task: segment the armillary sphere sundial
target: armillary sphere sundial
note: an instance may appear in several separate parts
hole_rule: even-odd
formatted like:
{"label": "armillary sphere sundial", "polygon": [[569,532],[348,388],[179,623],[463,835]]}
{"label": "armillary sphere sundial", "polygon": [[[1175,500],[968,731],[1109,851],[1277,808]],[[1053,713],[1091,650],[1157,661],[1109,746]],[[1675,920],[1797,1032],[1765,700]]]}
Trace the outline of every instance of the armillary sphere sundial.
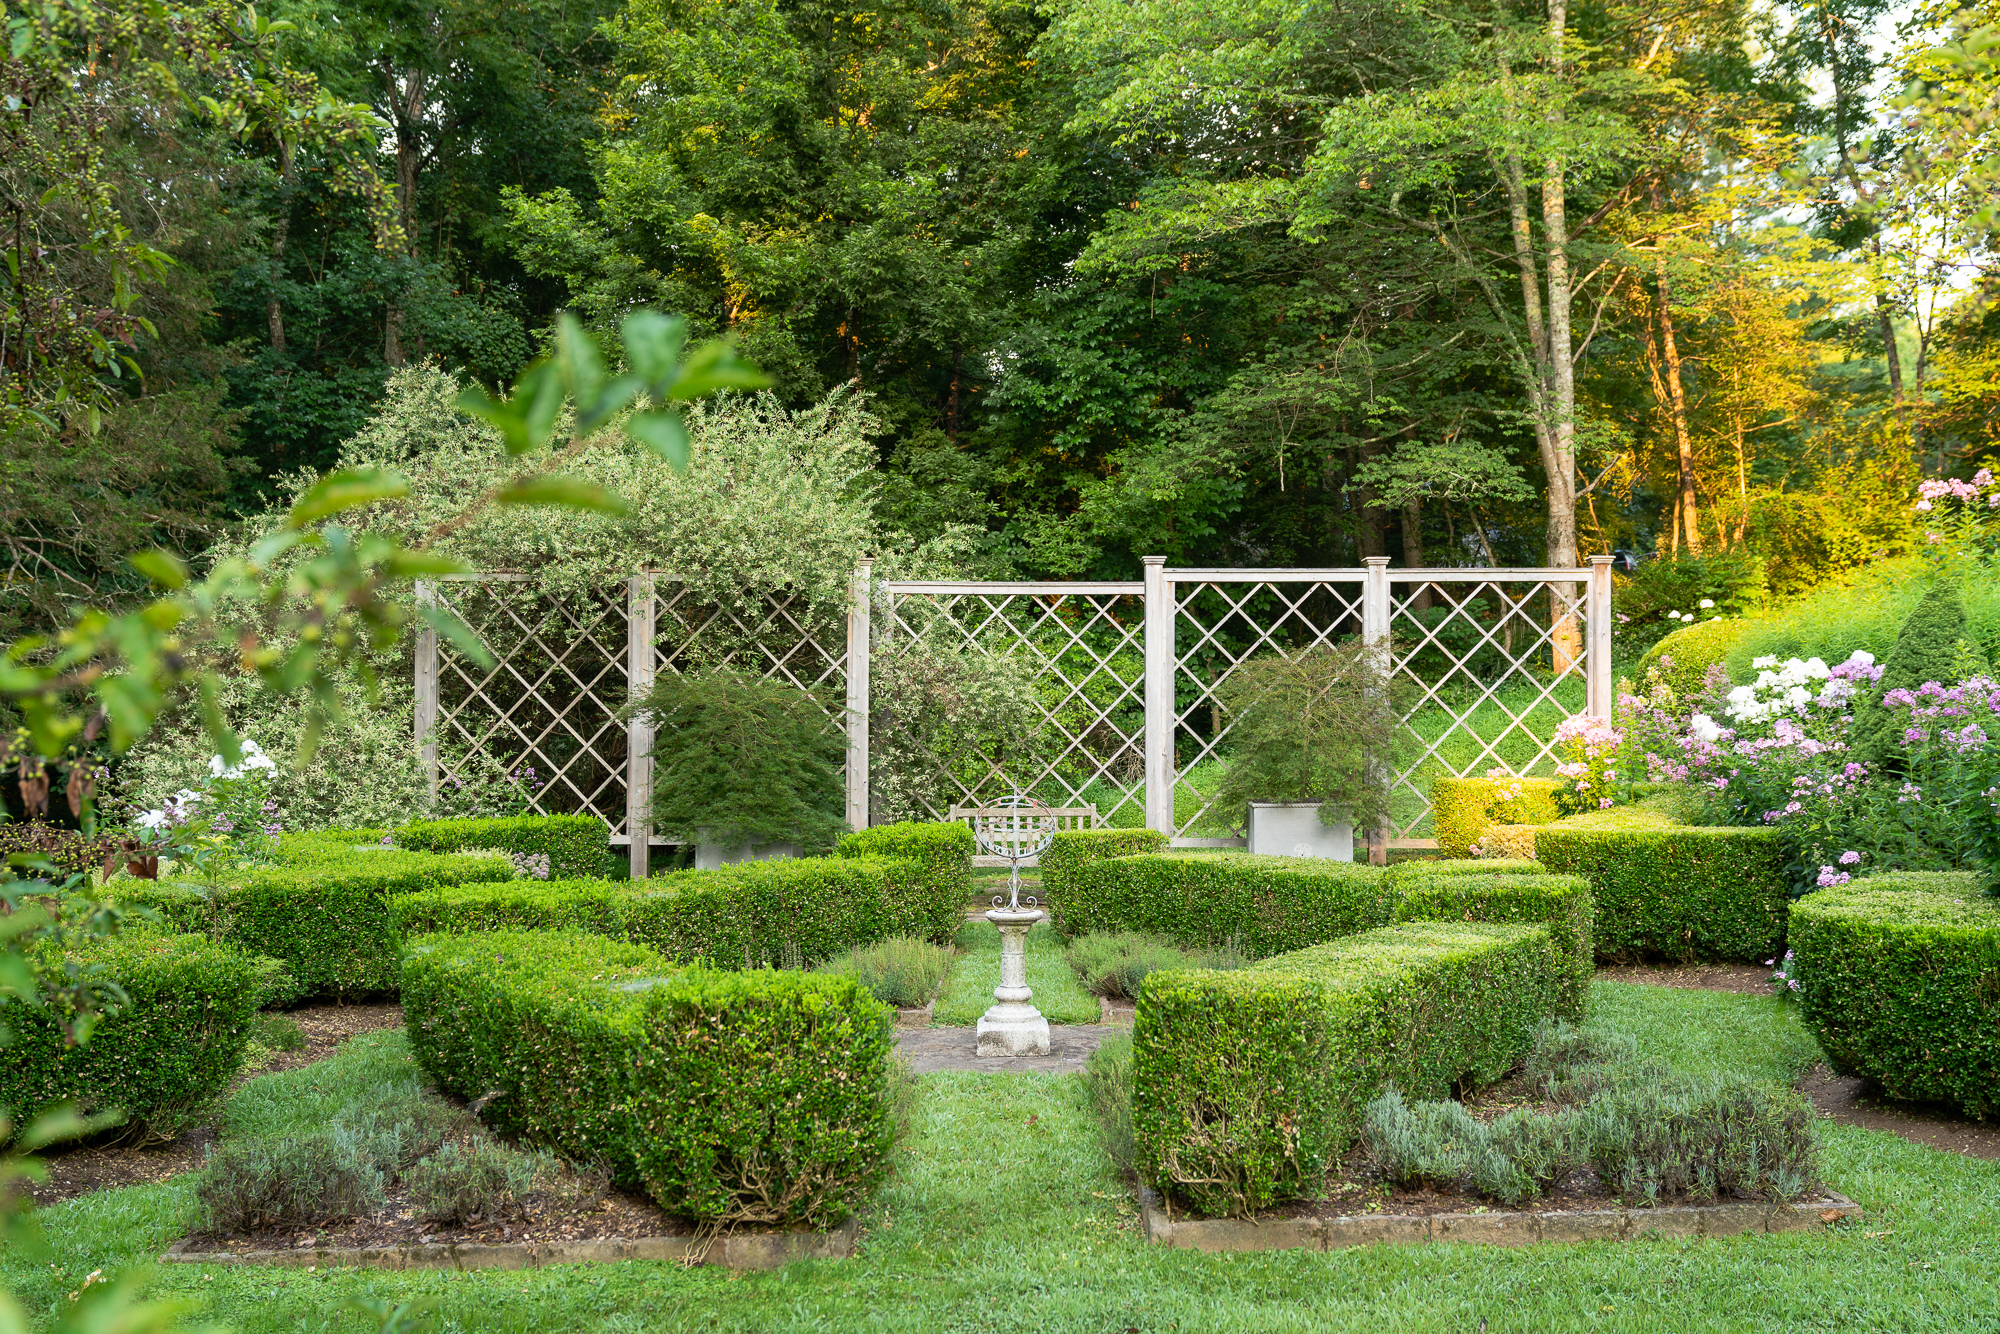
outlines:
{"label": "armillary sphere sundial", "polygon": [[1046,1055],[1050,1049],[1049,1024],[1033,1004],[1025,973],[1025,939],[1030,928],[1044,916],[1037,898],[1031,895],[1024,902],[1020,893],[1021,863],[1048,851],[1057,830],[1057,820],[1046,805],[1017,791],[974,816],[973,825],[978,845],[986,855],[1008,860],[1011,870],[1008,895],[993,897],[993,908],[983,915],[999,929],[1002,937],[1001,984],[994,990],[995,1004],[978,1020],[975,1051],[978,1056]]}

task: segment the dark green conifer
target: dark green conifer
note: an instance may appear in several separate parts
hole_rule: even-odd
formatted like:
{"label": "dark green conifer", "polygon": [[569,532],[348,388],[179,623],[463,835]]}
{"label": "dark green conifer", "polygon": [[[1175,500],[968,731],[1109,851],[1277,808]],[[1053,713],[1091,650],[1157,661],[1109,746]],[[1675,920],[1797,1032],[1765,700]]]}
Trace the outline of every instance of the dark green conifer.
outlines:
{"label": "dark green conifer", "polygon": [[1855,758],[1875,768],[1896,766],[1901,756],[1896,731],[1900,715],[1879,703],[1883,696],[1896,689],[1914,689],[1929,681],[1948,683],[1953,679],[1953,665],[1961,656],[1966,617],[1962,601],[1955,586],[1941,580],[1928,590],[1900,628],[1897,640],[1885,661],[1883,676],[1870,696],[1857,704],[1849,738]]}

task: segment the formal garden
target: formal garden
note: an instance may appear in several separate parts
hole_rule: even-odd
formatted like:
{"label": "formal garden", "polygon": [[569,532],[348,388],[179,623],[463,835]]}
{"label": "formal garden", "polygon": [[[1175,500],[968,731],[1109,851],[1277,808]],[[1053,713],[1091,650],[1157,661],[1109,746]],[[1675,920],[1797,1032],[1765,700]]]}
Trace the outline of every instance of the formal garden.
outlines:
{"label": "formal garden", "polygon": [[[17,1113],[12,1171],[44,1202],[11,1231],[3,1274],[29,1319],[54,1327],[138,1296],[243,1329],[891,1328],[1496,1328],[1817,1327],[1839,1310],[1886,1328],[1972,1329],[1989,1319],[2000,1152],[2000,822],[2000,688],[1988,674],[1983,475],[1938,518],[1953,534],[1872,617],[1695,618],[1631,660],[1608,717],[1572,713],[1547,730],[1540,761],[1459,775],[1432,752],[1425,773],[1433,847],[1366,845],[1396,815],[1387,782],[1441,707],[1396,678],[1415,654],[1352,634],[1245,653],[1219,706],[1231,744],[1207,759],[1224,834],[1267,801],[1312,803],[1352,858],[1255,854],[1117,820],[1064,829],[1015,783],[1011,809],[848,828],[839,729],[814,691],[728,665],[684,664],[632,708],[656,736],[651,826],[670,841],[716,846],[716,869],[630,856],[598,814],[536,814],[533,766],[462,754],[462,800],[516,811],[394,819],[380,793],[326,791],[352,757],[280,760],[245,732],[197,765],[191,740],[135,751],[137,771],[186,781],[116,818],[88,761],[20,763],[28,819],[5,826],[18,870],[9,921],[29,926],[12,981],[1,1103]],[[1027,986],[1044,1037],[988,1051],[997,987]],[[1000,761],[964,743],[931,751],[932,784]],[[312,801],[374,803],[376,824],[314,827]],[[1500,659],[1505,686],[1548,694],[1551,667]],[[917,728],[1004,717],[1005,690]],[[1022,884],[995,862],[1035,851]]]}
{"label": "formal garden", "polygon": [[0,915],[0,1334],[569,1331],[1923,1331],[2000,1334],[2000,379],[1994,375],[2000,9],[1851,0],[1680,8],[963,0],[586,0],[579,4],[5,0],[0,78]]}

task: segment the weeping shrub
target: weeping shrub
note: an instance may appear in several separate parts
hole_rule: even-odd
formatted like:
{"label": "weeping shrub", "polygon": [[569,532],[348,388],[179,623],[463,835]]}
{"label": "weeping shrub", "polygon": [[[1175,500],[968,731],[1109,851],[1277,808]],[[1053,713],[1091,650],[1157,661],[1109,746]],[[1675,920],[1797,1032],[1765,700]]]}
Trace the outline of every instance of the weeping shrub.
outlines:
{"label": "weeping shrub", "polygon": [[1388,673],[1388,653],[1354,642],[1314,645],[1291,656],[1275,653],[1254,657],[1236,666],[1215,690],[1216,699],[1231,718],[1232,755],[1215,794],[1215,806],[1227,819],[1241,820],[1251,801],[1320,802],[1323,824],[1351,823],[1356,831],[1378,827],[1388,815],[1388,777],[1407,743],[1399,705],[1406,691]]}
{"label": "weeping shrub", "polygon": [[668,840],[715,843],[733,849],[749,845],[795,842],[811,853],[830,850],[843,829],[845,735],[830,720],[831,707],[817,695],[786,681],[764,680],[733,667],[723,666],[660,677],[651,692],[630,711],[654,727],[655,784],[651,818],[657,831]]}

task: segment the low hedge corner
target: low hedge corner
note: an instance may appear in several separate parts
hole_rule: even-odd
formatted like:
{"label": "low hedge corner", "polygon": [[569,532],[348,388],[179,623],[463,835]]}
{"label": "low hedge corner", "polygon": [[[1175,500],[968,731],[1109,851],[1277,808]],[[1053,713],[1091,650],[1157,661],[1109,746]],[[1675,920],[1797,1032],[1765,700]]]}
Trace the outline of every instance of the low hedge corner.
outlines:
{"label": "low hedge corner", "polygon": [[149,1138],[170,1138],[194,1122],[239,1073],[269,969],[202,936],[135,929],[60,955],[49,949],[31,961],[34,968],[60,970],[66,965],[93,966],[124,989],[130,1003],[98,1020],[86,1045],[72,1046],[45,1010],[0,997],[0,1020],[14,1037],[0,1064],[0,1108],[13,1114],[18,1125],[51,1104],[70,1103],[83,1115],[122,1110],[129,1130]]}
{"label": "low hedge corner", "polygon": [[602,820],[590,815],[557,815],[416,821],[393,831],[396,847],[431,853],[453,853],[468,849],[498,849],[521,855],[543,854],[549,858],[549,879],[600,876],[609,848],[608,829]]}
{"label": "low hedge corner", "polygon": [[832,1225],[841,1221],[884,1176],[895,1133],[891,1091],[892,1012],[849,977],[818,972],[681,970],[647,947],[582,934],[501,932],[413,938],[403,965],[404,1003],[412,1049],[421,1069],[446,1093],[487,1102],[483,1118],[500,1131],[551,1147],[576,1162],[604,1162],[618,1183],[643,1188],[667,1213],[712,1224]]}
{"label": "low hedge corner", "polygon": [[1169,850],[1170,840],[1166,834],[1147,828],[1105,828],[1058,832],[1039,859],[1039,869],[1045,898],[1054,901],[1072,884],[1079,869],[1089,863],[1117,857],[1163,853]]}
{"label": "low hedge corner", "polygon": [[1330,859],[1276,857],[1236,852],[1171,852],[1081,861],[1068,871],[1062,891],[1051,893],[1050,911],[1055,930],[1066,940],[1095,931],[1136,931],[1163,935],[1183,946],[1231,944],[1253,958],[1283,953],[1385,925],[1394,920],[1394,896],[1385,870],[1364,864]]}
{"label": "low hedge corner", "polygon": [[1503,793],[1518,783],[1521,795],[1513,800],[1505,824],[1538,825],[1554,822],[1561,814],[1553,801],[1557,780],[1532,778],[1508,779],[1438,777],[1432,781],[1430,793],[1432,828],[1440,853],[1446,858],[1469,858],[1472,847],[1495,821],[1489,812]]}
{"label": "low hedge corner", "polygon": [[1596,905],[1595,948],[1599,962],[1618,962],[1655,956],[1679,962],[1714,961],[1761,963],[1782,948],[1790,896],[1783,874],[1783,855],[1773,830],[1752,828],[1653,827],[1593,828],[1568,821],[1543,828],[1536,839],[1536,858],[1551,872],[1582,875],[1590,881]]}
{"label": "low hedge corner", "polygon": [[2000,902],[1984,895],[1971,873],[1898,873],[1868,877],[1806,895],[1791,906],[1789,939],[1799,980],[1802,1015],[1836,1070],[1873,1079],[1892,1097],[1945,1102],[1974,1118],[2000,1118]]}

